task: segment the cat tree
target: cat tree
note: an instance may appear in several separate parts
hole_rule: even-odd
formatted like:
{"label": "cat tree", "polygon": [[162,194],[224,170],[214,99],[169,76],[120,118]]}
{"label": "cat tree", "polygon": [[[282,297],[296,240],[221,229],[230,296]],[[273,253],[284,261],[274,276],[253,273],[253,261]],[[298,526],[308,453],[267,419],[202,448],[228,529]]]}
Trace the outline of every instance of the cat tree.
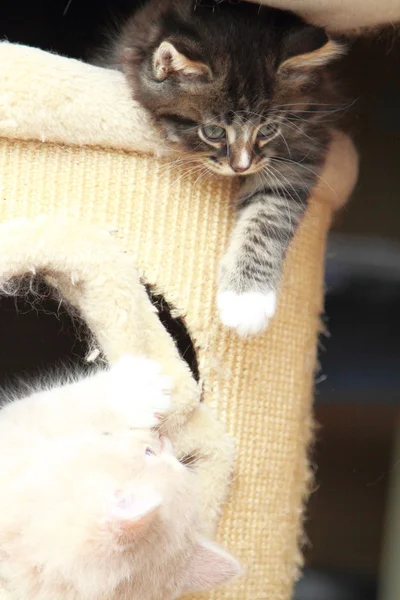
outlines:
{"label": "cat tree", "polygon": [[[246,574],[230,586],[201,597],[216,600],[289,599],[301,564],[302,512],[311,479],[307,453],[312,431],[312,394],[323,293],[323,269],[325,240],[333,209],[345,202],[353,187],[357,169],[356,153],[348,139],[337,132],[322,180],[289,253],[277,315],[266,334],[244,341],[220,325],[215,306],[215,284],[218,261],[226,245],[234,217],[232,181],[209,178],[200,180],[147,155],[158,142],[156,133],[140,134],[147,117],[132,101],[122,75],[30,48],[3,43],[0,48],[0,285],[9,295],[25,293],[24,281],[40,276],[70,311],[75,310],[90,334],[91,361],[104,357],[111,361],[124,351],[143,352],[158,359],[175,376],[177,416],[171,433],[183,454],[200,448],[206,458],[195,467],[204,479],[204,505],[210,530],[217,524],[217,538],[241,561]],[[181,343],[181,358],[169,334],[159,320],[137,279],[132,260],[146,281],[168,304],[172,321],[179,316],[196,354],[188,359]],[[205,409],[197,407],[200,389],[204,404],[212,410],[236,447],[233,477],[231,471],[231,445],[222,428]],[[4,581],[1,600],[13,600]],[[230,482],[229,498],[218,518]],[[199,370],[200,384],[196,383],[189,369],[196,375]],[[38,291],[37,307],[42,301]]]}

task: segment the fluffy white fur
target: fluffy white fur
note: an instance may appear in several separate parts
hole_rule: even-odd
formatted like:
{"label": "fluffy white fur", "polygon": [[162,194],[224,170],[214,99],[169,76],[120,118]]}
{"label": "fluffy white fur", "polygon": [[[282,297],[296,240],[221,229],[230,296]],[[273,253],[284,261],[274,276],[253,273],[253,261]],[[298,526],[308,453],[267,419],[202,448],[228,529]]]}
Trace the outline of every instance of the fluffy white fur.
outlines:
{"label": "fluffy white fur", "polygon": [[57,597],[70,600],[172,600],[186,592],[207,589],[228,581],[239,572],[238,562],[210,541],[203,539],[195,476],[175,458],[171,442],[160,434],[157,427],[170,409],[171,380],[161,374],[158,364],[147,359],[124,356],[111,368],[72,382],[52,384],[21,399],[9,401],[0,411],[0,576],[6,580],[14,598],[21,600],[53,600]]}
{"label": "fluffy white fur", "polygon": [[[142,285],[132,256],[124,250],[109,233],[91,224],[64,216],[41,216],[31,220],[23,218],[1,223],[0,228],[1,251],[0,256],[0,292],[18,294],[18,279],[37,273],[42,275],[67,306],[73,306],[88,325],[92,334],[92,345],[105,355],[109,363],[114,363],[124,354],[142,354],[161,364],[163,371],[173,379],[174,385],[171,397],[173,411],[165,425],[179,455],[188,455],[198,451],[203,458],[196,467],[201,497],[202,520],[206,522],[206,533],[212,536],[221,513],[221,507],[226,501],[233,468],[234,452],[233,443],[222,426],[204,404],[199,402],[202,387],[196,384],[187,363],[180,358],[175,343],[161,323]],[[0,599],[4,599],[0,588]]]}
{"label": "fluffy white fur", "polygon": [[242,294],[238,294],[232,291],[225,291],[218,294],[217,301],[221,320],[224,325],[235,329],[238,334],[242,337],[258,334],[264,330],[275,313],[277,301],[276,298],[276,292],[272,291],[267,293],[255,292],[247,292]]}

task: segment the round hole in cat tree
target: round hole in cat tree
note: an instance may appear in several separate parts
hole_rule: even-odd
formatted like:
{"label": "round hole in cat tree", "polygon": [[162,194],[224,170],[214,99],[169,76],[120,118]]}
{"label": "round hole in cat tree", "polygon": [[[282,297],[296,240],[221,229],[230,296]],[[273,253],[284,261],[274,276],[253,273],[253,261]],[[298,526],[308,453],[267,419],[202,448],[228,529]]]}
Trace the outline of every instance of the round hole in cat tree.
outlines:
{"label": "round hole in cat tree", "polygon": [[[62,365],[85,371],[91,366],[85,360],[89,353],[93,336],[85,323],[76,310],[60,299],[55,289],[46,283],[42,277],[30,275],[19,279],[14,279],[4,286],[6,293],[0,294],[0,328],[2,343],[0,347],[0,389],[10,386],[18,386],[18,380],[29,380],[48,372],[52,372]],[[147,287],[149,297],[158,310],[158,315],[163,325],[174,340],[180,354],[192,370],[193,375],[198,381],[199,375],[196,353],[190,336],[182,319],[173,317],[174,308],[159,294],[155,294]]]}
{"label": "round hole in cat tree", "polygon": [[18,380],[34,378],[44,373],[52,372],[58,365],[75,366],[84,369],[88,367],[85,358],[89,352],[91,336],[90,331],[81,318],[56,296],[55,290],[40,277],[27,276],[20,279],[14,279],[6,284],[7,293],[0,294],[0,327],[2,342],[0,349],[0,388],[10,385],[18,385]]}
{"label": "round hole in cat tree", "polygon": [[194,345],[183,318],[178,316],[173,316],[176,312],[175,308],[166,300],[164,296],[154,289],[150,284],[146,284],[145,287],[150,300],[157,309],[159,318],[161,322],[173,339],[180,355],[188,364],[196,381],[199,381],[199,370],[196,352]]}

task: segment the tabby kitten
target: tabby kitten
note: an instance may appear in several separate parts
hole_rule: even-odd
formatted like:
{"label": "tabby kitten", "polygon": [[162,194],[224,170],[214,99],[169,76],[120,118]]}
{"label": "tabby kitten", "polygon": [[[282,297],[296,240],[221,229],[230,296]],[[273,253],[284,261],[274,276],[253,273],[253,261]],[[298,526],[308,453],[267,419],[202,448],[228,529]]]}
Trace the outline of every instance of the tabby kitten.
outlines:
{"label": "tabby kitten", "polygon": [[330,141],[330,131],[327,116],[333,112],[337,101],[335,88],[325,66],[343,53],[342,47],[327,36],[324,30],[307,24],[292,13],[241,2],[237,3],[206,0],[150,0],[127,21],[108,49],[105,65],[123,70],[131,87],[134,98],[150,112],[168,146],[201,163],[217,174],[241,177],[238,200],[238,219],[220,269],[217,301],[222,322],[244,336],[258,333],[265,329],[276,308],[276,299],[286,251],[305,212],[310,194],[318,179]]}

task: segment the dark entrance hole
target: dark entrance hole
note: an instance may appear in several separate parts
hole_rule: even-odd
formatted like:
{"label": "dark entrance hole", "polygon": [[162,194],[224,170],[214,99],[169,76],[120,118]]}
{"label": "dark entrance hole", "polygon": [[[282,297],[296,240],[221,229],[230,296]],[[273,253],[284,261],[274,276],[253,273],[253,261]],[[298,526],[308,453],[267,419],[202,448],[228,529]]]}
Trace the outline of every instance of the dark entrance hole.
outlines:
{"label": "dark entrance hole", "polygon": [[[90,368],[85,359],[91,348],[92,335],[88,327],[77,312],[58,296],[56,290],[47,284],[42,277],[29,277],[11,281],[6,287],[6,293],[0,294],[0,332],[2,343],[0,347],[0,389],[10,386],[18,386],[18,381],[34,379],[42,374],[70,366],[84,371]],[[199,379],[198,363],[193,343],[182,319],[173,317],[173,309],[160,294],[155,294],[147,287],[149,297],[159,311],[159,317],[163,325],[174,340],[181,356],[188,364],[196,380]]]}

